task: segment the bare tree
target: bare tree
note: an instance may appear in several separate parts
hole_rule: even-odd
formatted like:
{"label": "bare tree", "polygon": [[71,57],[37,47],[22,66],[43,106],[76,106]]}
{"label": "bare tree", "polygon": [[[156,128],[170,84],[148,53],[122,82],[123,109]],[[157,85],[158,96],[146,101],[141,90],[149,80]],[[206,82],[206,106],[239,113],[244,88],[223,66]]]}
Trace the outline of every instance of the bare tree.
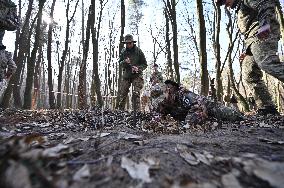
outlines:
{"label": "bare tree", "polygon": [[77,8],[79,1],[80,0],[77,0],[75,7],[75,8],[72,15],[69,20],[69,12],[70,4],[70,0],[68,0],[67,4],[66,13],[66,20],[67,22],[65,35],[66,35],[65,39],[65,43],[63,52],[61,58],[59,68],[58,78],[57,101],[57,108],[61,108],[62,85],[63,75],[64,66],[66,59],[69,46],[70,39],[70,25],[74,18]]}
{"label": "bare tree", "polygon": [[200,77],[201,75],[201,94],[205,96],[207,96],[209,91],[209,82],[208,75],[207,62],[207,58],[206,34],[206,30],[204,17],[203,12],[203,6],[202,1],[198,0],[196,0],[197,9],[197,13],[199,22],[199,60],[201,68]]}
{"label": "bare tree", "polygon": [[[226,58],[226,59],[228,58],[229,73],[230,79],[231,87],[234,91],[234,92],[237,96],[239,100],[242,104],[244,108],[245,111],[249,111],[249,106],[242,94],[239,91],[236,86],[236,80],[235,82],[233,67],[232,68],[233,61],[232,54],[235,43],[237,39],[238,38],[239,38],[240,31],[238,30],[235,34],[234,38],[233,39],[234,30],[236,30],[236,18],[235,20],[236,14],[232,16],[231,12],[227,9],[225,9],[225,12],[228,18],[227,28],[226,29],[228,34],[229,40],[228,52]],[[238,45],[239,43],[241,41],[238,41]],[[237,54],[236,52],[235,56]],[[222,69],[223,71],[223,66]],[[234,19],[234,23],[233,21]]]}
{"label": "bare tree", "polygon": [[173,49],[174,55],[173,53],[174,60],[175,78],[178,83],[180,83],[180,74],[179,69],[178,52],[177,34],[177,27],[176,10],[176,4],[177,4],[175,0],[163,0],[167,13],[168,14],[170,19],[169,18],[172,27],[173,39]]}
{"label": "bare tree", "polygon": [[41,30],[42,16],[43,7],[46,0],[43,0],[39,1],[39,7],[37,23],[35,36],[35,40],[33,49],[31,53],[31,56],[28,61],[27,72],[26,84],[24,96],[24,103],[23,108],[26,109],[30,109],[31,107],[31,98],[32,100],[31,92],[33,85],[34,76],[34,72],[36,57],[40,41]]}
{"label": "bare tree", "polygon": [[221,11],[220,7],[215,5],[214,0],[213,0],[214,10],[214,20],[213,24],[214,28],[212,40],[213,44],[214,53],[216,60],[216,67],[215,65],[216,73],[216,90],[217,100],[221,101],[222,99],[223,88],[222,83],[222,77],[221,62],[220,43],[220,31],[221,15]]}
{"label": "bare tree", "polygon": [[89,5],[89,10],[87,23],[86,32],[86,38],[84,43],[83,44],[83,57],[82,61],[80,65],[79,76],[78,95],[78,107],[79,109],[83,109],[87,107],[86,87],[86,76],[87,78],[86,72],[86,68],[87,60],[89,49],[89,43],[91,31],[91,27],[92,25],[95,21],[94,10],[93,10],[95,7],[95,0],[92,0],[91,3],[90,7]]}
{"label": "bare tree", "polygon": [[49,24],[48,37],[47,51],[48,69],[48,78],[49,96],[49,105],[51,109],[55,109],[55,99],[53,86],[52,79],[53,81],[52,74],[52,63],[51,54],[52,50],[51,46],[52,42],[53,28],[54,21],[53,20],[54,9],[56,1],[57,0],[53,0],[50,13],[50,18],[52,21],[53,22]]}
{"label": "bare tree", "polygon": [[[108,1],[109,0],[100,0],[100,10],[99,15],[97,28],[94,27],[94,22],[91,23],[92,40],[93,46],[93,65],[92,80],[92,84],[91,91],[95,91],[97,98],[98,102],[98,106],[101,107],[103,106],[103,102],[101,92],[101,83],[99,75],[98,60],[98,43],[100,35],[100,31],[102,19],[102,13],[105,6]],[[95,5],[93,8],[93,11],[95,11]],[[92,105],[94,106],[94,102]],[[93,93],[94,95],[94,92],[90,92]]]}
{"label": "bare tree", "polygon": [[[120,38],[119,49],[119,53],[121,52],[124,46],[122,42],[123,42],[124,38],[125,19],[125,5],[124,0],[121,0],[121,17],[120,19],[121,23]],[[117,61],[117,67],[119,68],[115,69],[118,71],[117,76],[118,74],[117,84],[118,88],[117,90],[116,107],[118,107],[118,104],[120,100],[120,90],[122,75],[122,68],[118,63]]]}
{"label": "bare tree", "polygon": [[173,80],[174,79],[174,75],[172,66],[172,62],[171,47],[170,32],[169,23],[170,25],[169,21],[169,19],[170,21],[168,12],[165,7],[164,16],[165,14],[166,26],[166,33],[165,31],[166,45],[167,61],[167,71],[170,78],[171,79]]}

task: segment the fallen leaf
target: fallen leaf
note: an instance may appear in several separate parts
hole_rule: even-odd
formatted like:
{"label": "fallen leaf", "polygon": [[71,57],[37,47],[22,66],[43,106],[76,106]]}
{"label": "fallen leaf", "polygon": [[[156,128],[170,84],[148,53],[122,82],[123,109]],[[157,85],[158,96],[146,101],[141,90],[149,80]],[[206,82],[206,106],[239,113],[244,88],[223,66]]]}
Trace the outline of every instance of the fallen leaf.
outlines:
{"label": "fallen leaf", "polygon": [[269,125],[263,122],[262,121],[259,125],[259,127],[264,128],[272,128],[272,125]]}
{"label": "fallen leaf", "polygon": [[17,188],[32,188],[28,169],[23,165],[17,162],[11,160],[10,162],[9,160],[9,166],[5,173],[5,181],[6,187]]}
{"label": "fallen leaf", "polygon": [[60,143],[60,144],[57,145],[57,146],[50,148],[44,150],[43,152],[43,156],[46,157],[58,157],[60,152],[63,150],[67,149],[70,147],[66,145]]}
{"label": "fallen leaf", "polygon": [[78,141],[78,140],[72,137],[69,138],[64,140],[63,139],[63,144],[68,144],[72,143],[76,141]]}
{"label": "fallen leaf", "polygon": [[200,161],[194,156],[193,152],[188,151],[188,150],[187,146],[181,144],[177,144],[177,150],[182,158],[190,164],[192,165],[196,165],[200,163]]}
{"label": "fallen leaf", "polygon": [[90,175],[90,170],[89,165],[86,164],[81,168],[74,174],[73,179],[75,181],[81,181],[85,180],[85,179],[90,177],[91,173]]}
{"label": "fallen leaf", "polygon": [[221,181],[224,187],[225,188],[242,188],[242,187],[237,178],[240,174],[240,172],[238,170],[234,169],[233,168],[232,172],[226,174],[221,177]]}
{"label": "fallen leaf", "polygon": [[150,183],[152,181],[150,177],[149,171],[150,167],[150,165],[144,162],[136,163],[130,159],[124,156],[123,156],[121,160],[121,167],[127,170],[127,171],[131,177],[135,179],[139,179],[143,181],[143,182]]}
{"label": "fallen leaf", "polygon": [[272,162],[262,159],[258,158],[260,159],[249,160],[247,161],[243,161],[245,171],[249,174],[253,174],[259,178],[263,180],[268,182],[272,187],[281,188],[283,188],[284,182],[284,163],[278,162]]}
{"label": "fallen leaf", "polygon": [[136,135],[132,134],[131,134],[124,132],[119,132],[118,135],[118,139],[127,139],[125,140],[134,139],[140,139],[143,137],[141,136]]}

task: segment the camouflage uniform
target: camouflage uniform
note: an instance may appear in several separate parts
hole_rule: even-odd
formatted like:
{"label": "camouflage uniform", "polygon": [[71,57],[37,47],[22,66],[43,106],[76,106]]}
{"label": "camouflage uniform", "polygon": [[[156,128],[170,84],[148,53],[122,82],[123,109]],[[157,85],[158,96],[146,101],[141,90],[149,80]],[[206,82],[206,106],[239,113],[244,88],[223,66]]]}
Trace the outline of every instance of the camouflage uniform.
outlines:
{"label": "camouflage uniform", "polygon": [[12,54],[11,53],[4,50],[0,50],[0,82],[2,82],[5,77],[11,75],[15,72],[17,67],[15,63],[12,58]]}
{"label": "camouflage uniform", "polygon": [[200,123],[208,117],[212,117],[216,118],[220,120],[233,121],[242,120],[243,118],[242,114],[236,110],[230,107],[227,107],[218,102],[206,97],[198,95],[192,92],[185,89],[179,89],[170,96],[164,99],[159,105],[159,112],[165,115],[170,114],[174,119],[184,121],[184,120],[192,124],[196,124]]}
{"label": "camouflage uniform", "polygon": [[155,85],[157,83],[163,83],[163,78],[162,73],[158,71],[154,71],[151,76],[150,79],[150,83],[151,81],[152,85]]}
{"label": "camouflage uniform", "polygon": [[[133,105],[133,109],[138,110],[140,109],[140,91],[143,87],[144,82],[143,77],[143,70],[147,68],[147,63],[144,54],[141,49],[139,49],[135,44],[134,47],[131,49],[124,48],[121,53],[120,57],[119,62],[123,69],[123,78],[121,83],[120,94],[119,109],[124,110],[127,96],[128,95],[131,84],[132,84],[133,90],[133,97],[132,101]],[[140,69],[137,73],[132,71],[132,66],[136,66]],[[131,64],[127,64],[125,61],[126,57],[130,59]]]}
{"label": "camouflage uniform", "polygon": [[[278,79],[284,83],[284,63],[280,62],[279,58],[277,54],[278,48],[278,41],[280,38],[280,29],[279,24],[276,17],[275,10],[275,4],[274,0],[234,0],[238,2],[236,7],[238,12],[238,26],[245,38],[246,53],[247,55],[244,59],[242,64],[243,68],[243,73],[244,77],[248,84],[254,91],[255,100],[257,105],[264,108],[267,106],[271,106],[275,108],[270,95],[267,88],[264,83],[262,79],[262,70]],[[256,36],[258,29],[269,23],[271,32],[268,39],[260,39]]]}
{"label": "camouflage uniform", "polygon": [[165,96],[164,94],[165,92],[165,84],[161,83],[156,83],[156,84],[151,86],[150,96],[151,104],[151,109],[152,107],[151,111],[154,110],[152,111],[157,111],[159,106],[159,102],[160,103],[164,100]]}
{"label": "camouflage uniform", "polygon": [[18,22],[17,11],[17,6],[10,0],[0,0],[0,31],[9,30],[7,31],[12,31],[16,30],[19,24]]}

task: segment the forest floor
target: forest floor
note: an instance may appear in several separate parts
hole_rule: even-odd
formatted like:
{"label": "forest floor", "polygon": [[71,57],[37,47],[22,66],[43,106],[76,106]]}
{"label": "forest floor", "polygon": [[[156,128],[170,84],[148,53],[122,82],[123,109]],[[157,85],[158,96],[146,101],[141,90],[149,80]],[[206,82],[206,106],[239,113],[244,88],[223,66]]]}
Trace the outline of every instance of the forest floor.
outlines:
{"label": "forest floor", "polygon": [[176,122],[170,118],[160,120],[154,119],[153,115],[140,113],[135,116],[129,113],[120,111],[97,110],[89,111],[22,111],[9,109],[0,111],[0,181],[1,187],[24,188],[34,187],[39,188],[43,187],[74,188],[103,187],[165,187],[214,188],[221,187],[232,188],[251,187],[264,188],[275,187],[279,188],[284,186],[284,116],[271,116],[267,117],[248,115],[244,121],[232,123],[226,122],[219,122],[211,118],[202,125],[192,126]]}

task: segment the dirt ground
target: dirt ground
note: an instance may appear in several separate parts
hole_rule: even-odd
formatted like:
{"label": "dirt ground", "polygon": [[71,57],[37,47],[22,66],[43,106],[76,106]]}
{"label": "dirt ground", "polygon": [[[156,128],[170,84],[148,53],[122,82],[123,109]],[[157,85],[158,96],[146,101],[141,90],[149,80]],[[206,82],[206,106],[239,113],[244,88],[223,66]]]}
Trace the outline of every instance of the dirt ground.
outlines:
{"label": "dirt ground", "polygon": [[90,111],[22,111],[9,109],[0,111],[0,181],[1,187],[27,188],[34,187],[82,188],[97,187],[163,187],[216,188],[220,187],[233,188],[254,188],[284,187],[284,116],[271,116],[267,117],[248,115],[244,121],[231,123],[227,122],[219,122],[211,118],[203,124],[194,126],[175,121],[169,117],[159,119],[153,115],[139,113],[135,115],[127,112],[103,110],[98,109]]}

